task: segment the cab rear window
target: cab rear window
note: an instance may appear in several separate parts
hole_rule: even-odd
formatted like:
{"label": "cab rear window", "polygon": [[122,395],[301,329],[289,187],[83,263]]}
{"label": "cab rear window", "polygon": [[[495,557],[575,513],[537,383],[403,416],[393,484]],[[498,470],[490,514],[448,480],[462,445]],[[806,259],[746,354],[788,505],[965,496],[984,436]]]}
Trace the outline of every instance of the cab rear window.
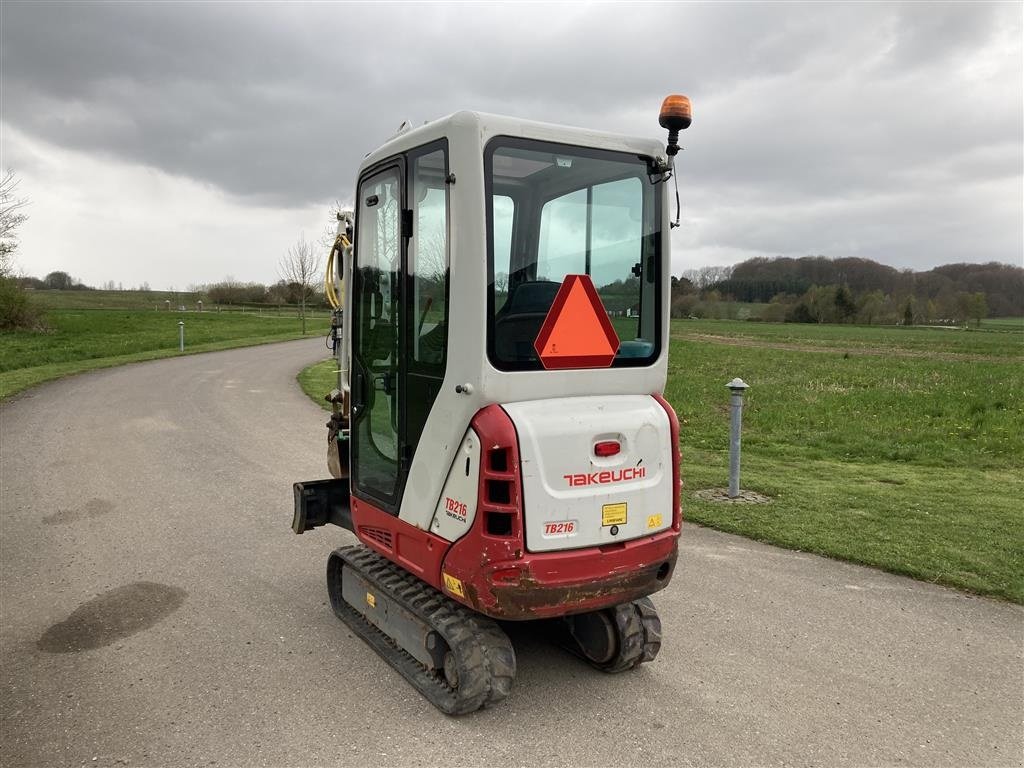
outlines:
{"label": "cab rear window", "polygon": [[571,275],[589,275],[619,341],[612,366],[649,365],[658,355],[660,280],[660,186],[649,183],[645,159],[633,155],[502,137],[489,143],[485,157],[488,191],[489,288],[488,349],[492,364],[503,370],[527,370],[543,368],[535,349],[536,340],[561,284]]}

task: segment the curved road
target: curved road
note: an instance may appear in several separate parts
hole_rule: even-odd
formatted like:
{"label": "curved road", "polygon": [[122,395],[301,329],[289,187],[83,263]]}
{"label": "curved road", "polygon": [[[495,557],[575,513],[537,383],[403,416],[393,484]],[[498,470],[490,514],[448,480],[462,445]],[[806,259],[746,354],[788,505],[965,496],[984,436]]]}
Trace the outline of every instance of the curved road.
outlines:
{"label": "curved road", "polygon": [[322,342],[309,340],[158,361],[101,371],[41,386],[0,409],[0,765],[557,765],[818,764],[1015,765],[1024,761],[1023,613],[1022,608],[688,526],[674,583],[656,598],[667,639],[658,661],[626,676],[604,677],[517,627],[512,631],[520,673],[511,699],[495,709],[457,720],[440,715],[334,618],[327,604],[323,573],[327,552],[350,538],[337,528],[295,537],[290,531],[292,481],[322,477],[326,415],[304,397],[293,379],[297,369],[323,356]]}

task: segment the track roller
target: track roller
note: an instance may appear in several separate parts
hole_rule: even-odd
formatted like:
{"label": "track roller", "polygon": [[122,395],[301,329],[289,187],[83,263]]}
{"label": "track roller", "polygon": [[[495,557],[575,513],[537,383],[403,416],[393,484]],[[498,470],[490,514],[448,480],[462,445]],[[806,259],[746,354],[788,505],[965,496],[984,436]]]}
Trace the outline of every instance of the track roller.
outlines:
{"label": "track roller", "polygon": [[336,615],[437,708],[449,715],[461,715],[495,704],[510,694],[516,670],[515,654],[509,639],[494,621],[469,610],[365,547],[352,546],[337,549],[328,557],[327,584],[332,607]]}
{"label": "track roller", "polygon": [[601,671],[612,673],[627,671],[655,658],[661,647],[661,623],[651,599],[645,597],[607,609],[581,614],[566,616],[559,620],[562,625],[563,643],[570,650]]}

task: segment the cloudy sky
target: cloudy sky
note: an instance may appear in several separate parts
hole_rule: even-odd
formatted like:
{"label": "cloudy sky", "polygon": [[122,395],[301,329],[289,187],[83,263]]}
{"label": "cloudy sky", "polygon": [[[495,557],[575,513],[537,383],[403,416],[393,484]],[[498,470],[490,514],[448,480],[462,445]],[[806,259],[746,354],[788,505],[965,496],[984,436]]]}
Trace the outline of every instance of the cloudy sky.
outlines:
{"label": "cloudy sky", "polygon": [[685,227],[675,233],[674,270],[735,262],[754,255],[859,256],[917,270],[953,261],[1021,263],[1024,250],[1022,3],[498,4],[57,3],[4,1],[1,6],[0,162],[21,176],[20,192],[31,200],[17,258],[22,271],[39,276],[60,268],[95,286],[106,281],[180,288],[225,278],[273,282],[281,255],[302,233],[314,238],[327,227],[330,203],[350,201],[358,162],[407,119],[415,124],[466,108],[661,138],[655,117],[664,94],[690,94],[695,110],[679,168]]}

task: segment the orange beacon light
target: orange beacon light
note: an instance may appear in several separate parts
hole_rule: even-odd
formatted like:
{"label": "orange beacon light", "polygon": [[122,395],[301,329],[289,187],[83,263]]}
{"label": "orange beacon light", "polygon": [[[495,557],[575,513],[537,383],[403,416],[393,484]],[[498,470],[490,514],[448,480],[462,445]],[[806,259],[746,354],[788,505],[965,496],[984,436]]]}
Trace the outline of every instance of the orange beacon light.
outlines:
{"label": "orange beacon light", "polygon": [[670,131],[666,151],[668,155],[672,156],[678,153],[679,149],[678,142],[678,134],[680,130],[684,130],[691,125],[692,117],[691,104],[689,98],[684,95],[674,94],[666,97],[662,104],[659,116],[659,124]]}

